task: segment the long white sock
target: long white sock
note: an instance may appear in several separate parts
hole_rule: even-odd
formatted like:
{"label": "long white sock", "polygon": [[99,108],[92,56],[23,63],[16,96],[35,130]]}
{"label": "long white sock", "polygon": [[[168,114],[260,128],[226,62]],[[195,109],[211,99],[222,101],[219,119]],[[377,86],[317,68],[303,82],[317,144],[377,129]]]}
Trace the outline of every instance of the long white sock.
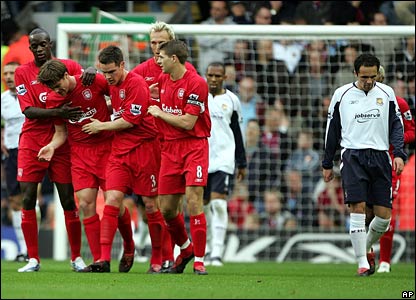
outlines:
{"label": "long white sock", "polygon": [[366,251],[366,239],[365,218],[365,214],[350,213],[350,228],[349,232],[353,249],[359,266],[359,268],[369,268],[369,264],[367,260]]}
{"label": "long white sock", "polygon": [[366,245],[367,253],[371,248],[374,243],[379,240],[382,235],[389,229],[391,218],[387,219],[384,219],[377,216],[375,216],[371,222],[369,226],[369,227],[366,240]]}
{"label": "long white sock", "polygon": [[226,234],[228,222],[227,201],[222,199],[215,199],[211,200],[212,212],[212,220],[211,224],[212,236],[212,250],[211,257],[217,257],[222,258],[223,254]]}
{"label": "long white sock", "polygon": [[212,222],[211,203],[210,201],[208,204],[203,207],[204,212],[206,220],[207,227],[206,242],[206,246],[205,253],[207,254],[211,253],[212,249],[212,233],[211,226],[210,226]]}
{"label": "long white sock", "polygon": [[149,231],[148,230],[148,226],[147,224],[143,222],[142,218],[140,218],[138,226],[137,234],[137,238],[135,240],[138,249],[144,249],[146,244],[146,240],[148,236]]}
{"label": "long white sock", "polygon": [[23,254],[26,255],[27,253],[27,249],[24,237],[21,226],[22,220],[22,215],[21,210],[17,211],[12,211],[12,222],[19,246],[20,249],[19,254]]}

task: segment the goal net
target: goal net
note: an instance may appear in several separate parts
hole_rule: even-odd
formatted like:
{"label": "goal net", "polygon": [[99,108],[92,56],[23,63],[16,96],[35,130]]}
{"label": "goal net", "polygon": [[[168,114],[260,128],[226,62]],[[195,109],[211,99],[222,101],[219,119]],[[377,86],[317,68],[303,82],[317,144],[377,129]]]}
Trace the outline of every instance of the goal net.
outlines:
{"label": "goal net", "polygon": [[[285,25],[192,25],[172,24],[176,37],[187,42],[189,49],[189,60],[203,77],[209,63],[213,61],[225,62],[227,73],[226,86],[240,97],[243,109],[243,119],[242,130],[245,141],[249,166],[247,179],[242,183],[235,183],[228,205],[230,219],[224,261],[289,260],[308,260],[318,262],[341,261],[354,262],[348,232],[349,223],[347,210],[343,203],[339,178],[326,185],[321,178],[320,163],[322,158],[327,109],[334,89],[341,85],[354,81],[352,61],[361,53],[370,52],[379,57],[386,71],[386,83],[394,87],[397,95],[407,99],[414,113],[414,62],[407,59],[406,54],[414,43],[414,28],[410,26],[317,26]],[[123,48],[128,70],[151,56],[148,33],[151,24],[143,24],[120,22],[116,24],[57,24],[57,57],[74,59],[86,67],[94,65],[98,50],[110,44],[115,44]],[[413,209],[403,210],[397,220],[393,260],[414,260],[414,201]],[[117,236],[113,253],[114,257],[119,257],[122,244]],[[89,255],[88,244],[84,242],[85,257]],[[403,207],[413,200],[403,197]],[[408,152],[414,152],[414,147],[409,147]],[[149,254],[150,244],[145,246]]]}

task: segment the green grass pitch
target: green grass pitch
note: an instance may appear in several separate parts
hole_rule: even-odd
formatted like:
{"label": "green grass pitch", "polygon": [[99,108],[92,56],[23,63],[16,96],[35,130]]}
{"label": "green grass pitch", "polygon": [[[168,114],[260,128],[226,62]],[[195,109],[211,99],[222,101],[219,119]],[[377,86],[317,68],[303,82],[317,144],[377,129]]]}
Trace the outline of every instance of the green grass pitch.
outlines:
{"label": "green grass pitch", "polygon": [[208,276],[193,275],[191,262],[182,274],[145,274],[149,264],[136,262],[129,273],[118,273],[118,261],[112,260],[111,273],[76,273],[70,270],[69,261],[59,262],[44,258],[41,262],[41,271],[34,273],[18,273],[17,269],[25,264],[14,262],[1,261],[1,299],[166,299],[384,299],[402,299],[403,292],[415,292],[415,264],[393,264],[391,273],[378,274],[368,277],[355,276],[356,264],[312,264],[305,262],[289,262],[280,264],[273,262],[243,263],[226,263],[224,267],[207,266]]}

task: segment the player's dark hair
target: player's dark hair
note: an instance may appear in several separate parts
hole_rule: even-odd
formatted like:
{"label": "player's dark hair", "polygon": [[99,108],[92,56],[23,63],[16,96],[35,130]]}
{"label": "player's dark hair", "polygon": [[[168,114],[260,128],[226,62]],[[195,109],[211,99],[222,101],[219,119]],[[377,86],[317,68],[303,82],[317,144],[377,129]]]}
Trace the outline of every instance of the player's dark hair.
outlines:
{"label": "player's dark hair", "polygon": [[172,55],[176,55],[181,64],[185,64],[186,61],[188,57],[188,48],[185,42],[184,42],[180,40],[172,40],[161,44],[160,43],[159,50],[163,50],[167,56],[171,57]]}
{"label": "player's dark hair", "polygon": [[376,66],[378,71],[380,67],[380,62],[378,58],[371,54],[366,53],[359,55],[356,59],[354,63],[354,69],[357,75],[359,72],[359,70],[361,66],[368,67]]}
{"label": "player's dark hair", "polygon": [[45,30],[41,28],[38,28],[40,27],[34,29],[29,33],[29,37],[30,37],[37,34],[43,34],[45,36],[46,40],[50,42],[51,41],[49,33]]}
{"label": "player's dark hair", "polygon": [[118,47],[113,45],[111,45],[101,50],[98,56],[98,60],[101,64],[105,64],[106,65],[111,63],[115,63],[116,66],[120,66],[121,62],[124,61],[122,50]]}
{"label": "player's dark hair", "polygon": [[225,73],[225,67],[224,63],[216,61],[215,62],[211,62],[207,67],[207,71],[209,67],[218,67],[222,68],[224,75]]}
{"label": "player's dark hair", "polygon": [[53,88],[60,80],[64,78],[64,76],[67,71],[66,65],[61,62],[62,61],[54,60],[50,60],[46,62],[41,66],[37,79],[38,77],[39,82],[49,87],[49,88]]}

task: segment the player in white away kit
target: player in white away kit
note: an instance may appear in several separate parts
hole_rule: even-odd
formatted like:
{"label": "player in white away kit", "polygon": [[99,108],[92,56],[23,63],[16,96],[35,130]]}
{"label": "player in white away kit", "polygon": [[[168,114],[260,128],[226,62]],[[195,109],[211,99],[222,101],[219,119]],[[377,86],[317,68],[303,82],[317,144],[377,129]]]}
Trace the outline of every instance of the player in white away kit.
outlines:
{"label": "player in white away kit", "polygon": [[209,143],[209,157],[208,182],[204,192],[204,211],[207,217],[207,245],[206,249],[207,257],[206,264],[210,264],[214,266],[223,266],[222,258],[228,221],[227,204],[227,199],[230,193],[230,181],[235,173],[235,168],[237,165],[237,180],[243,180],[245,176],[247,164],[244,145],[240,125],[242,118],[240,101],[236,95],[223,87],[223,83],[226,78],[225,69],[224,65],[219,62],[214,62],[209,64],[206,72],[206,76],[209,89],[208,104],[212,123],[211,135],[208,139]]}
{"label": "player in white away kit", "polygon": [[[338,146],[341,145],[341,173],[345,204],[349,204],[350,214],[350,227],[349,231],[353,249],[358,263],[358,276],[371,276],[375,271],[375,255],[371,247],[388,230],[391,218],[392,198],[392,166],[398,176],[402,172],[407,156],[403,150],[404,142],[402,120],[394,92],[392,88],[376,81],[380,66],[378,58],[370,54],[362,54],[354,61],[354,70],[358,80],[353,83],[346,84],[335,91],[328,109],[328,118],[325,141],[325,154],[322,163],[324,180],[327,182],[333,179],[333,159]],[[365,223],[366,216],[365,211],[367,201],[372,203],[375,216],[369,226],[367,234]],[[390,142],[393,146],[393,163],[389,155]]]}

